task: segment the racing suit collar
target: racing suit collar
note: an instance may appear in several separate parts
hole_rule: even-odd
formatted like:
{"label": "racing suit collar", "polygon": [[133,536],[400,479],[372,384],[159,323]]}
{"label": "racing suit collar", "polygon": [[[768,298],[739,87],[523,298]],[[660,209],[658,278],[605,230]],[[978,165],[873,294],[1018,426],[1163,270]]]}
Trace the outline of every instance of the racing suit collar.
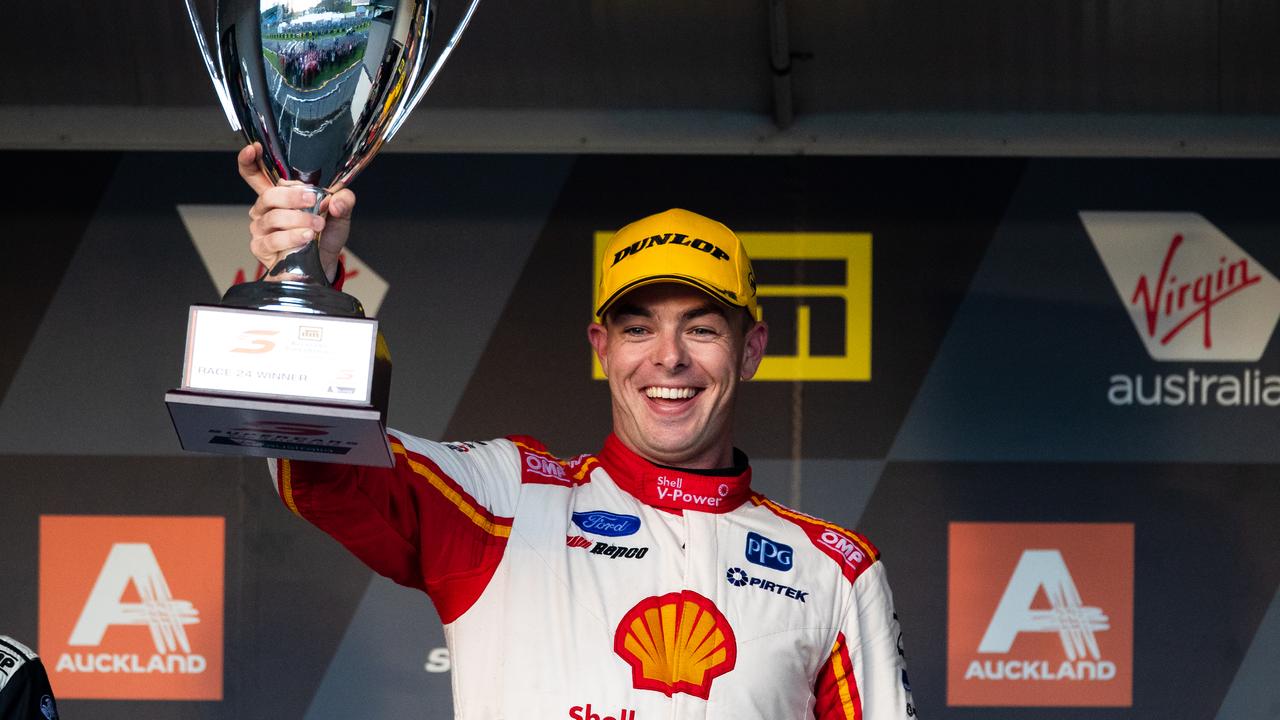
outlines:
{"label": "racing suit collar", "polygon": [[693,510],[715,513],[725,513],[737,509],[750,495],[751,470],[744,453],[734,448],[735,467],[729,472],[718,470],[704,471],[656,465],[641,457],[627,447],[614,435],[610,433],[598,458],[616,484],[627,492],[650,506],[679,513],[684,510]]}

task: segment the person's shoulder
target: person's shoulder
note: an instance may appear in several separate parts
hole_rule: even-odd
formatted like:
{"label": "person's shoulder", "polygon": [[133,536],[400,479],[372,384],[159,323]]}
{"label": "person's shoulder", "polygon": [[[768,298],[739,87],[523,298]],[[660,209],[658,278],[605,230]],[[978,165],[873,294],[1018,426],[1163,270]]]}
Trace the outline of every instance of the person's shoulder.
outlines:
{"label": "person's shoulder", "polygon": [[795,528],[807,538],[811,545],[837,565],[847,580],[852,583],[880,560],[880,551],[865,535],[855,531],[788,507],[757,493],[753,493],[750,503],[769,511],[779,524]]}
{"label": "person's shoulder", "polygon": [[25,665],[38,659],[37,654],[29,647],[6,635],[0,635],[0,690]]}
{"label": "person's shoulder", "polygon": [[509,435],[506,439],[514,444],[520,455],[521,479],[523,484],[536,484],[555,485],[565,487],[576,487],[590,482],[590,472],[600,464],[594,454],[584,453],[563,458],[552,453],[545,444],[535,438],[525,435]]}

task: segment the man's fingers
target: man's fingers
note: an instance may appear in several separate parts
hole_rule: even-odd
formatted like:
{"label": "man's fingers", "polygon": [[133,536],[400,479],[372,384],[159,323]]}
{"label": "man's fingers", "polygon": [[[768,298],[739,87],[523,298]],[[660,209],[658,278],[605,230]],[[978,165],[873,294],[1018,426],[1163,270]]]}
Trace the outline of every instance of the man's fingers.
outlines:
{"label": "man's fingers", "polygon": [[273,183],[260,166],[258,161],[261,151],[261,145],[256,142],[241,149],[237,156],[238,169],[241,176],[254,192],[260,194],[273,187]]}
{"label": "man's fingers", "polygon": [[315,231],[308,228],[296,228],[288,230],[283,230],[263,235],[257,235],[251,240],[250,249],[253,255],[269,269],[281,258],[290,252],[299,248],[316,237]]}
{"label": "man's fingers", "polygon": [[250,232],[252,236],[266,235],[280,230],[299,229],[309,229],[319,232],[325,227],[325,221],[323,217],[301,210],[296,210],[277,208],[268,211],[252,221],[250,225]]}
{"label": "man's fingers", "polygon": [[315,193],[302,187],[292,186],[272,186],[261,192],[257,200],[251,208],[249,214],[252,219],[257,220],[273,210],[282,208],[289,209],[311,209],[315,204]]}
{"label": "man's fingers", "polygon": [[326,200],[324,210],[332,217],[338,219],[348,219],[353,211],[356,199],[354,193],[348,189],[343,189],[331,195]]}

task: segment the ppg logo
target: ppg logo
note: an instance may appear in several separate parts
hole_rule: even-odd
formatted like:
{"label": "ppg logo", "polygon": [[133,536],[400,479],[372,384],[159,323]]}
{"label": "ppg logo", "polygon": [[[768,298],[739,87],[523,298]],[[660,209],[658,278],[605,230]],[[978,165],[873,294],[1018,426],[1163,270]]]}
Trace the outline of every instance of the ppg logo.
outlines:
{"label": "ppg logo", "polygon": [[753,532],[749,532],[747,536],[745,554],[748,561],[769,568],[782,571],[789,571],[793,564],[793,551],[792,547],[771,540]]}

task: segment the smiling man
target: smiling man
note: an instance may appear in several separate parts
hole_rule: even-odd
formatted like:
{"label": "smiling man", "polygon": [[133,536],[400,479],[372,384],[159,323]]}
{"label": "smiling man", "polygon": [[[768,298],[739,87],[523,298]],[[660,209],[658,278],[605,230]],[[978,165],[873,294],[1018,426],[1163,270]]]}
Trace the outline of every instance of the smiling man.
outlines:
{"label": "smiling man", "polygon": [[[738,385],[756,374],[769,334],[761,320],[751,264],[739,239],[723,224],[684,210],[670,210],[632,223],[615,234],[604,256],[594,320],[586,333],[609,380],[614,428],[599,452],[561,458],[525,435],[481,442],[437,443],[397,432],[389,433],[397,464],[390,470],[288,461],[273,462],[275,485],[287,507],[340,541],[378,573],[429,594],[443,622],[452,658],[456,717],[594,720],[854,718],[882,720],[915,716],[903,659],[899,626],[878,550],[859,534],[784,507],[751,490],[749,459],[731,442]],[[271,188],[248,151],[241,155],[241,172],[261,196],[252,213],[253,250],[266,266],[325,225],[296,211],[311,202],[298,188]],[[327,269],[333,278],[355,197],[345,190],[329,200]]]}

